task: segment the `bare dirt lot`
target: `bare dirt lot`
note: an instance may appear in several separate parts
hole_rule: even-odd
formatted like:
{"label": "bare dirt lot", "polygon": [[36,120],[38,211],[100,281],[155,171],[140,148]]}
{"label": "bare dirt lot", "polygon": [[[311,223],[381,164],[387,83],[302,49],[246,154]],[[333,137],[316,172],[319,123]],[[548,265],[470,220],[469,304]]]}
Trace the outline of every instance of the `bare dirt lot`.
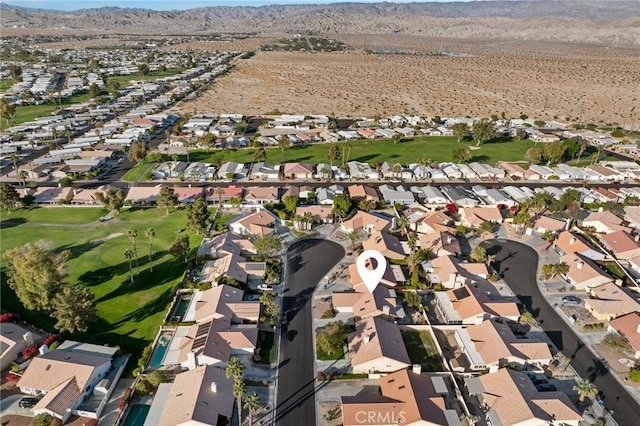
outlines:
{"label": "bare dirt lot", "polygon": [[[251,59],[242,62],[229,74],[219,79],[199,98],[177,106],[176,110],[184,112],[210,112],[214,105],[216,111],[262,114],[270,112],[332,114],[339,116],[366,116],[404,114],[455,116],[486,116],[503,112],[512,117],[522,114],[550,119],[554,117],[564,120],[621,124],[633,114],[632,108],[640,103],[640,47],[510,41],[468,41],[426,38],[406,35],[393,36],[333,35],[353,47],[349,53],[259,52]],[[416,52],[416,54],[368,54],[370,50],[387,52],[395,50]]]}

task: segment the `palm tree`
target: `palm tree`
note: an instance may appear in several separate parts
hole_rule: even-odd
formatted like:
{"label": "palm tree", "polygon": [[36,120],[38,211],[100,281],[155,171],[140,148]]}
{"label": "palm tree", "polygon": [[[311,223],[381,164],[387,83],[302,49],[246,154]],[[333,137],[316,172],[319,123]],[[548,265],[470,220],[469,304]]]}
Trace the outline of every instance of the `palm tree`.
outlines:
{"label": "palm tree", "polygon": [[244,402],[244,408],[248,410],[249,414],[249,426],[253,426],[253,415],[262,407],[260,398],[256,392],[251,392],[245,397]]}
{"label": "palm tree", "polygon": [[19,155],[15,152],[11,154],[10,157],[13,163],[15,176],[19,183],[20,183],[20,176],[18,168],[17,161],[19,159]]}
{"label": "palm tree", "polygon": [[314,214],[309,211],[308,211],[304,213],[303,218],[304,222],[308,225],[306,229],[311,230],[314,219]]}
{"label": "palm tree", "polygon": [[137,230],[133,229],[134,228],[129,228],[127,233],[132,243],[133,249],[134,254],[136,259],[136,264],[138,275],[139,273],[139,265],[137,253],[137,247],[136,240],[138,235]]}
{"label": "palm tree", "polygon": [[242,406],[241,402],[242,396],[245,393],[246,389],[244,381],[242,379],[244,372],[245,367],[238,357],[232,357],[227,364],[226,375],[227,378],[234,378],[233,394],[237,399],[237,405],[239,422],[238,423],[240,426],[242,423]]}
{"label": "palm tree", "polygon": [[568,264],[564,262],[560,262],[553,265],[553,276],[558,275],[565,275],[569,272],[569,268],[570,269]]}
{"label": "palm tree", "polygon": [[236,398],[237,409],[238,413],[238,424],[242,426],[242,398],[246,391],[246,387],[245,382],[241,379],[235,379],[233,386],[233,394]]}
{"label": "palm tree", "polygon": [[573,386],[573,390],[577,392],[579,396],[580,403],[584,402],[585,397],[592,397],[598,393],[598,389],[593,383],[588,380],[581,380],[580,382]]}
{"label": "palm tree", "polygon": [[553,276],[554,274],[553,269],[554,271],[553,264],[544,264],[542,267],[542,271],[541,269],[543,279],[546,280]]}
{"label": "palm tree", "polygon": [[283,152],[285,149],[286,148],[290,146],[291,142],[289,138],[285,135],[283,135],[278,138],[278,144]]}
{"label": "palm tree", "polygon": [[295,214],[294,216],[293,214],[292,221],[293,223],[298,225],[298,228],[302,228],[303,226],[304,219],[301,215]]}
{"label": "palm tree", "polygon": [[407,229],[408,229],[410,225],[410,221],[409,220],[405,215],[401,214],[398,219],[398,228],[400,229],[402,236],[406,235]]}
{"label": "palm tree", "polygon": [[417,266],[421,264],[423,261],[433,259],[433,254],[430,250],[426,249],[419,249],[414,251],[407,256],[407,263],[409,266],[409,271],[412,275]]}
{"label": "palm tree", "polygon": [[130,274],[130,280],[132,284],[134,280],[132,269],[132,260],[134,256],[134,254],[133,250],[129,249],[125,249],[124,254],[125,257],[128,261]]}
{"label": "palm tree", "polygon": [[412,252],[416,250],[418,239],[417,234],[413,233],[408,237],[407,243]]}
{"label": "palm tree", "polygon": [[399,163],[394,163],[392,166],[392,170],[394,174],[394,175],[397,179],[399,177],[402,170],[402,165]]}
{"label": "palm tree", "polygon": [[152,262],[153,250],[153,240],[155,236],[155,231],[151,228],[147,228],[146,232],[145,230],[145,235],[149,241],[149,263],[151,264],[150,268],[150,272],[153,272],[153,267],[151,263]]}
{"label": "palm tree", "polygon": [[224,191],[222,187],[216,187],[214,191],[214,192],[218,197],[218,206],[220,207],[222,204],[222,197],[224,193]]}
{"label": "palm tree", "polygon": [[485,260],[487,255],[486,250],[484,247],[478,246],[471,251],[470,256],[471,260],[475,262],[481,262]]}
{"label": "palm tree", "polygon": [[355,244],[358,240],[359,238],[359,234],[354,230],[347,234],[348,239],[351,241],[351,250],[354,251],[355,249]]}

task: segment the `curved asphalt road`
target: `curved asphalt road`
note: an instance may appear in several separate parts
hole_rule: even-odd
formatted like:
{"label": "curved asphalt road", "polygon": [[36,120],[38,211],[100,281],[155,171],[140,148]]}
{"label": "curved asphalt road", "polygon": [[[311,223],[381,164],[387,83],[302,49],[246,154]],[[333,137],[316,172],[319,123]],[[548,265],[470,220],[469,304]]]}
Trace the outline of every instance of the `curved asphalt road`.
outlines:
{"label": "curved asphalt road", "polygon": [[290,246],[286,260],[285,290],[283,302],[283,311],[287,316],[288,324],[283,326],[280,347],[276,412],[276,425],[281,426],[298,426],[302,424],[311,425],[316,423],[315,402],[315,376],[313,359],[314,355],[312,333],[312,297],[315,286],[333,266],[341,260],[345,254],[343,247],[336,243],[326,240],[309,239],[296,242]]}
{"label": "curved asphalt road", "polygon": [[531,247],[514,241],[496,240],[491,240],[481,244],[489,251],[496,253],[496,268],[510,288],[519,298],[524,305],[533,315],[546,333],[561,352],[572,359],[571,364],[580,377],[589,379],[603,392],[605,405],[608,410],[614,410],[613,417],[620,426],[633,425],[639,424],[640,406],[626,391],[622,385],[610,374],[608,370],[579,339],[568,324],[562,319],[554,308],[549,305],[541,293],[536,281],[538,258],[537,252]]}

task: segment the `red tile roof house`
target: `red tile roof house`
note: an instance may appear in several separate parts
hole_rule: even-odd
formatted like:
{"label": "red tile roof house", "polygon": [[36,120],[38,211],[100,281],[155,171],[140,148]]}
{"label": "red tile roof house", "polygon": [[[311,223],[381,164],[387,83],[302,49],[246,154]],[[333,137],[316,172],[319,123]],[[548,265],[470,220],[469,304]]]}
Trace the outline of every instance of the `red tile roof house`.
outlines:
{"label": "red tile roof house", "polygon": [[567,426],[578,426],[583,419],[566,394],[560,391],[548,392],[539,392],[527,374],[509,369],[505,367],[496,373],[465,379],[465,383],[470,395],[475,396],[483,409],[487,419],[491,419],[491,424],[515,426],[560,424]]}
{"label": "red tile roof house", "polygon": [[268,187],[249,187],[245,188],[244,204],[252,205],[259,205],[275,203],[279,202],[279,191],[278,187],[272,186]]}
{"label": "red tile roof house", "polygon": [[408,255],[404,251],[399,239],[395,236],[387,233],[388,232],[374,231],[368,239],[363,242],[362,245],[364,250],[375,250],[383,254],[386,258],[398,260],[404,259]]}
{"label": "red tile roof house", "polygon": [[609,323],[608,331],[611,333],[615,333],[625,338],[631,346],[634,352],[634,358],[638,360],[640,357],[640,312],[632,312],[612,320]]}
{"label": "red tile roof house", "polygon": [[420,248],[430,250],[435,257],[446,256],[452,255],[453,256],[459,256],[461,252],[461,249],[459,241],[455,236],[455,235],[448,231],[442,232],[434,232],[427,234],[418,234],[418,244]]}
{"label": "red tile roof house", "polygon": [[480,283],[481,282],[470,285],[466,285],[456,289],[452,289],[445,292],[434,292],[437,308],[447,324],[461,324],[470,325],[479,324],[488,319],[493,318],[505,318],[514,321],[518,321],[520,314],[518,306],[516,302],[502,298],[494,285],[488,282]]}
{"label": "red tile roof house", "polygon": [[259,210],[254,213],[244,216],[240,216],[232,220],[228,225],[230,231],[238,235],[245,235],[262,236],[271,234],[277,232],[276,227],[280,219],[267,210]]}
{"label": "red tile roof house", "polygon": [[629,227],[622,226],[623,220],[612,213],[608,211],[604,211],[600,212],[595,212],[588,215],[582,222],[582,227],[593,227],[597,233],[612,233],[621,230],[629,232],[631,231]]}
{"label": "red tile roof house", "polygon": [[[380,392],[373,394],[367,393],[354,396],[342,396],[342,425],[347,426],[378,425],[393,425],[414,426],[449,425],[448,417],[444,414],[453,410],[447,409],[442,390],[446,390],[446,385],[442,382],[442,378],[424,375],[405,369],[384,376],[379,379]],[[457,419],[455,411],[450,415]]]}
{"label": "red tile roof house", "polygon": [[341,225],[341,230],[346,233],[362,231],[366,232],[367,234],[371,234],[375,231],[382,231],[387,229],[391,224],[391,220],[383,218],[383,217],[362,211],[358,211],[351,219],[343,221]]}
{"label": "red tile roof house", "polygon": [[558,236],[553,245],[557,252],[562,255],[574,253],[577,253],[594,260],[602,260],[605,258],[604,254],[590,246],[580,235],[567,231],[563,231]]}
{"label": "red tile roof house", "polygon": [[467,284],[471,284],[476,281],[482,279],[486,279],[488,275],[487,266],[483,263],[464,263],[452,256],[438,257],[422,265],[427,273],[432,284],[440,284],[447,288],[457,288]]}
{"label": "red tile roof house", "polygon": [[[118,348],[107,348],[102,346],[70,341],[66,341],[55,350],[33,358],[17,384],[21,391],[26,394],[34,395],[45,394],[31,410],[36,415],[46,413],[65,422],[72,415],[79,415],[78,409],[86,398],[97,392],[106,394],[107,389],[102,388],[100,383],[109,373],[112,367],[112,360]],[[117,381],[122,370],[115,376]],[[100,417],[98,411],[95,418]]]}
{"label": "red tile roof house", "polygon": [[334,216],[332,207],[330,206],[312,205],[314,206],[300,206],[296,208],[296,216],[304,217],[305,213],[311,213],[313,216],[313,223],[307,223],[295,222],[294,225],[297,229],[301,229],[301,227],[305,227],[307,229],[311,229],[314,223],[321,224],[330,224],[334,222]]}
{"label": "red tile roof house", "polygon": [[361,185],[350,185],[348,189],[349,196],[355,201],[359,201],[364,199],[378,202],[380,201],[380,197],[376,189],[372,187]]}
{"label": "red tile roof house", "polygon": [[337,312],[351,313],[358,318],[365,318],[381,316],[387,319],[400,318],[404,318],[406,315],[401,305],[398,301],[396,294],[394,290],[381,285],[376,287],[372,295],[363,283],[354,286],[354,291],[336,292],[332,293],[332,305]]}
{"label": "red tile roof house", "polygon": [[638,241],[638,237],[633,237],[625,231],[620,230],[609,234],[601,235],[600,239],[604,246],[611,251],[618,260],[622,261],[621,263],[629,262],[630,267],[640,273],[640,244]]}
{"label": "red tile roof house", "polygon": [[240,200],[242,199],[243,191],[243,187],[232,186],[225,187],[209,187],[205,189],[205,198],[208,203],[218,203],[222,200],[222,203],[229,202],[231,199],[236,198]]}
{"label": "red tile roof house", "polygon": [[525,174],[525,170],[521,167],[515,164],[504,162],[499,162],[498,165],[501,168],[506,172],[508,176],[512,177],[516,177],[523,178]]}
{"label": "red tile roof house", "polygon": [[411,363],[398,325],[378,317],[373,317],[357,321],[356,330],[347,337],[349,357],[354,374],[368,374],[391,373],[409,367]]}
{"label": "red tile roof house", "polygon": [[195,292],[184,316],[184,322],[194,322],[194,325],[178,327],[163,361],[165,365],[179,364],[189,369],[194,369],[200,365],[215,365],[224,368],[232,355],[251,355],[256,348],[258,331],[257,324],[260,312],[260,303],[256,301],[243,301],[244,292],[237,288],[225,285],[220,285],[208,290]]}
{"label": "red tile roof house", "polygon": [[130,202],[131,205],[150,205],[155,204],[158,198],[162,185],[158,185],[154,187],[136,187],[136,186],[129,188],[128,192],[125,199],[125,202]]}
{"label": "red tile roof house", "polygon": [[66,202],[66,201],[70,201],[73,195],[72,188],[68,187],[57,188],[40,187],[32,191],[31,194],[34,198],[34,203],[40,205],[51,205],[62,204]]}
{"label": "red tile roof house", "polygon": [[198,198],[204,198],[204,193],[203,188],[199,187],[174,187],[174,193],[177,197],[179,202],[184,204],[189,203],[193,203]]}
{"label": "red tile roof house", "polygon": [[518,369],[524,369],[527,364],[536,363],[543,365],[549,365],[553,357],[546,342],[541,340],[525,339],[518,339],[507,325],[493,320],[487,320],[481,323],[464,328],[458,328],[455,332],[455,338],[461,351],[465,354],[472,370],[481,370],[488,369],[490,373],[496,373],[502,366],[509,365]]}
{"label": "red tile roof house", "polygon": [[485,221],[493,223],[502,223],[503,219],[501,212],[497,207],[465,207],[460,209],[460,215],[461,221],[465,226],[478,227]]}
{"label": "red tile roof house", "polygon": [[560,261],[566,263],[569,267],[568,273],[563,274],[563,278],[577,290],[587,290],[614,281],[614,279],[606,273],[596,264],[592,260],[585,256],[576,253],[572,253],[561,257]]}
{"label": "red tile roof house", "polygon": [[312,179],[314,171],[312,164],[298,163],[285,163],[283,169],[283,177],[286,179]]}
{"label": "red tile roof house", "polygon": [[607,321],[632,312],[640,311],[640,303],[638,300],[638,294],[611,282],[594,288],[589,291],[590,298],[585,299],[585,309],[591,313],[597,320],[603,321]]}
{"label": "red tile roof house", "polygon": [[161,383],[154,398],[145,424],[181,426],[230,424],[234,411],[233,378],[227,378],[225,370],[212,366],[201,366],[194,369],[177,374],[173,383]]}

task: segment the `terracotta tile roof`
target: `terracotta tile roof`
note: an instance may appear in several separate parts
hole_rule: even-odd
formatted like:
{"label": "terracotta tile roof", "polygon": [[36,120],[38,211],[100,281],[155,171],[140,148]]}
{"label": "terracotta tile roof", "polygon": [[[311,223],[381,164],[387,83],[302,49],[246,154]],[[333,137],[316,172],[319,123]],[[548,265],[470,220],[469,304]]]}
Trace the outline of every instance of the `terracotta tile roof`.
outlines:
{"label": "terracotta tile roof", "polygon": [[356,331],[350,334],[347,338],[351,363],[353,367],[373,361],[382,358],[390,359],[402,364],[410,365],[411,363],[398,325],[378,317],[363,319],[356,323]]}
{"label": "terracotta tile roof", "polygon": [[483,263],[463,263],[453,256],[440,256],[430,261],[434,271],[440,278],[443,283],[450,279],[451,274],[457,274],[470,279],[476,279],[480,276],[485,276],[489,274],[486,265]]}
{"label": "terracotta tile roof", "polygon": [[61,417],[65,415],[68,409],[70,409],[78,399],[82,393],[82,389],[78,387],[77,381],[73,378],[71,378],[60,384],[46,394],[33,408],[34,411],[37,410],[47,409],[61,416]]}
{"label": "terracotta tile roof", "polygon": [[[226,378],[225,371],[213,366],[201,366],[194,369],[176,375],[172,388],[160,421],[160,425],[204,424],[217,424],[219,416],[231,419],[235,399],[232,392],[233,386],[233,378]],[[215,382],[215,392],[211,387]]]}
{"label": "terracotta tile roof", "polygon": [[465,207],[460,209],[461,216],[465,219],[468,224],[472,226],[479,226],[485,221],[501,223],[503,219],[502,215],[500,211],[497,207]]}
{"label": "terracotta tile roof", "polygon": [[266,187],[261,187],[254,186],[252,187],[247,187],[245,193],[245,200],[253,201],[254,200],[260,200],[275,201],[280,200],[278,196],[279,192],[278,188],[274,186]]}
{"label": "terracotta tile roof", "polygon": [[[242,198],[243,192],[243,188],[231,185],[227,187],[219,187],[222,191],[222,200],[229,200],[235,197]],[[209,187],[205,189],[205,196],[208,201],[219,201],[220,196],[217,192],[218,187]]]}
{"label": "terracotta tile roof", "polygon": [[154,187],[136,187],[136,186],[129,188],[128,192],[125,199],[134,202],[138,201],[142,201],[151,202],[156,201],[159,195],[161,186],[159,185]]}
{"label": "terracotta tile roof", "polygon": [[542,228],[548,230],[556,232],[561,232],[566,225],[566,222],[562,220],[543,215],[535,215],[532,217],[533,227],[535,229]]}
{"label": "terracotta tile roof", "polygon": [[376,250],[383,254],[386,257],[398,260],[406,257],[400,241],[397,237],[386,232],[376,231],[371,234],[371,235],[362,245],[365,250]]}
{"label": "terracotta tile roof", "polygon": [[192,318],[185,318],[185,321],[207,322],[212,319],[225,317],[230,318],[237,316],[243,318],[240,313],[231,308],[238,306],[243,306],[247,305],[252,312],[259,308],[259,302],[250,302],[242,301],[244,291],[227,285],[220,285],[205,291],[199,291],[194,294],[192,303],[195,303],[195,313]]}
{"label": "terracotta tile roof", "polygon": [[552,420],[559,424],[565,421],[576,422],[583,419],[565,394],[561,392],[538,392],[527,374],[504,368],[495,373],[482,375],[478,378],[484,389],[481,397],[486,405],[496,413],[503,425],[512,425],[527,422],[548,424]]}
{"label": "terracotta tile roof", "polygon": [[275,224],[276,220],[271,213],[264,210],[261,210],[254,213],[239,220],[239,223],[247,229],[251,233],[255,235],[260,236],[268,235],[274,232],[274,229],[270,226]]}
{"label": "terracotta tile roof", "polygon": [[[342,396],[343,425],[347,426],[358,425],[378,425],[382,422],[384,423],[404,425],[413,424],[448,425],[444,412],[446,408],[444,397],[437,393],[433,384],[431,377],[418,374],[405,369],[384,376],[379,379],[380,391],[382,395]],[[368,418],[362,416],[362,411],[379,413],[383,416],[388,415],[385,419],[374,418],[370,423]]]}
{"label": "terracotta tile roof", "polygon": [[362,199],[367,198],[379,201],[379,196],[376,189],[368,186],[360,185],[352,185],[348,187],[348,192],[351,198],[356,199]]}
{"label": "terracotta tile roof", "polygon": [[519,310],[516,303],[509,301],[491,301],[485,292],[485,286],[493,286],[492,284],[465,285],[457,289],[448,290],[447,293],[451,301],[454,308],[463,320],[469,318],[485,313],[500,317],[515,317],[519,316]]}
{"label": "terracotta tile roof", "polygon": [[479,324],[468,327],[467,331],[473,342],[486,364],[497,363],[504,359],[518,358],[524,361],[529,359],[538,360],[551,360],[552,356],[546,343],[535,340],[518,340],[508,326],[492,320],[486,320]]}
{"label": "terracotta tile roof", "polygon": [[582,288],[587,287],[593,287],[612,281],[614,279],[601,269],[590,259],[578,253],[572,253],[562,256],[560,260],[569,266],[569,270],[566,275],[572,280],[572,284]]}
{"label": "terracotta tile roof", "polygon": [[585,307],[589,307],[599,314],[615,317],[637,311],[640,311],[640,304],[638,301],[638,296],[634,293],[628,291],[612,282],[590,289],[591,298],[585,300]]}
{"label": "terracotta tile roof", "polygon": [[603,225],[607,228],[612,232],[620,230],[629,230],[629,228],[622,226],[622,220],[612,213],[605,210],[601,212],[594,212],[590,214],[582,221],[583,226],[594,226],[593,223],[599,223]]}
{"label": "terracotta tile roof", "polygon": [[362,211],[358,211],[354,217],[350,219],[343,222],[342,226],[348,229],[355,230],[359,230],[365,228],[374,227],[372,228],[379,231],[386,229],[390,225],[391,221],[383,218],[379,216],[375,215]]}
{"label": "terracotta tile roof", "polygon": [[569,231],[562,231],[558,236],[554,244],[563,251],[562,252],[566,254],[573,253],[582,253],[586,251],[592,250],[592,248],[579,236]]}
{"label": "terracotta tile roof", "polygon": [[618,258],[629,259],[640,255],[640,244],[629,234],[623,230],[620,230],[612,233],[605,234],[600,237],[604,243]]}
{"label": "terracotta tile roof", "polygon": [[396,316],[396,309],[397,301],[394,291],[383,286],[377,286],[372,295],[363,283],[360,284],[353,287],[361,296],[353,305],[353,311],[355,316],[362,317],[376,316],[384,314],[391,316]]}
{"label": "terracotta tile roof", "polygon": [[455,255],[461,253],[461,249],[459,241],[455,236],[455,235],[448,231],[437,231],[426,234],[418,234],[419,241],[419,245],[421,248],[430,250],[435,256],[448,255]]}
{"label": "terracotta tile roof", "polygon": [[286,175],[299,174],[313,174],[313,167],[311,164],[301,163],[284,163],[284,169],[283,173]]}
{"label": "terracotta tile roof", "polygon": [[640,351],[640,312],[635,311],[611,320],[609,324],[617,333],[626,338],[629,343],[636,351]]}
{"label": "terracotta tile roof", "polygon": [[[380,282],[382,284],[387,286],[394,287],[398,285],[393,272],[392,265],[387,261],[387,267]],[[354,289],[356,285],[363,283],[357,269],[357,265],[354,263],[349,265],[348,269],[350,277],[350,281]]]}
{"label": "terracotta tile roof", "polygon": [[300,206],[296,208],[296,215],[303,216],[307,212],[311,212],[314,216],[315,220],[321,221],[333,218],[333,211],[331,206],[326,206],[315,205],[311,206]]}
{"label": "terracotta tile roof", "polygon": [[199,187],[173,187],[174,193],[177,197],[179,202],[183,203],[188,202],[192,202],[199,198],[205,197],[204,196],[203,188]]}

